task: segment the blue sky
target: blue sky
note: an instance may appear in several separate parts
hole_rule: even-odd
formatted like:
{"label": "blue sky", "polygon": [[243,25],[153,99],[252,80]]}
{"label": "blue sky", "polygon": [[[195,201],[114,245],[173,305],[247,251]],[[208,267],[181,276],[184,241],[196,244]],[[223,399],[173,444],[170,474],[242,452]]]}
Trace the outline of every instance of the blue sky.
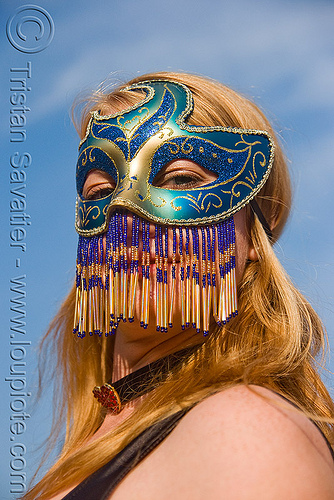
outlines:
{"label": "blue sky", "polygon": [[[77,139],[69,117],[72,101],[81,92],[88,92],[104,81],[125,81],[138,74],[161,70],[180,70],[213,77],[252,98],[267,113],[279,135],[289,161],[294,189],[294,210],[286,230],[277,247],[280,258],[295,283],[310,300],[323,319],[334,350],[333,280],[334,276],[333,196],[334,68],[334,40],[333,35],[334,5],[332,1],[239,0],[185,1],[154,2],[150,0],[103,0],[94,4],[86,0],[67,2],[48,0],[38,4],[49,12],[55,25],[54,39],[46,49],[34,54],[19,52],[7,41],[5,23],[24,2],[4,0],[1,4],[1,24],[2,69],[0,78],[2,119],[0,125],[2,150],[1,187],[1,260],[2,266],[1,301],[3,324],[1,358],[1,411],[3,462],[0,472],[0,499],[10,498],[9,476],[10,446],[10,393],[9,382],[4,380],[10,369],[10,280],[25,275],[27,311],[25,340],[32,342],[27,348],[26,371],[31,396],[25,396],[28,403],[36,392],[36,358],[37,342],[72,283],[77,239],[74,229],[74,209],[75,195],[74,168],[77,152]],[[26,169],[26,211],[32,224],[26,227],[26,253],[10,247],[9,204],[11,198],[9,180],[10,158],[15,152],[31,154],[32,162]],[[26,142],[18,144],[10,143],[9,132],[11,68],[24,68],[31,61],[32,69],[27,98]],[[46,397],[40,409],[27,408],[31,416],[21,437],[26,447],[27,473],[29,477],[39,458],[35,449],[45,436],[49,425],[49,401]],[[334,385],[334,376],[324,373],[329,388]],[[34,27],[26,25],[30,37]],[[328,366],[334,371],[334,357]],[[20,257],[20,268],[15,266]]]}

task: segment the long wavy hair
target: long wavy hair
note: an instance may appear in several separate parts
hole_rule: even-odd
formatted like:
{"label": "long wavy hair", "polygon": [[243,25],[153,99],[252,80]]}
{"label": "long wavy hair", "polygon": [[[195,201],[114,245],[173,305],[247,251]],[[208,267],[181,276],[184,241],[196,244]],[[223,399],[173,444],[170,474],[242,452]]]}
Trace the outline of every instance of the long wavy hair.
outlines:
{"label": "long wavy hair", "polygon": [[317,363],[326,345],[326,338],[320,319],[307,301],[294,286],[277,259],[272,246],[282,232],[289,213],[291,202],[290,180],[285,159],[274,132],[263,113],[249,100],[216,81],[189,74],[160,72],[141,76],[109,92],[97,92],[86,102],[78,128],[80,137],[84,136],[91,111],[98,109],[103,114],[122,110],[142,98],[133,92],[119,92],[126,85],[150,79],[164,79],[184,83],[191,91],[194,98],[194,110],[187,123],[196,125],[225,126],[266,130],[275,140],[275,159],[271,174],[256,199],[273,230],[273,239],[270,243],[261,225],[248,208],[248,225],[250,238],[259,259],[248,263],[238,289],[238,316],[222,327],[215,327],[204,343],[179,367],[118,427],[87,445],[82,446],[99,428],[103,419],[99,405],[92,396],[92,387],[102,384],[111,377],[112,369],[113,337],[77,339],[72,333],[76,289],[71,290],[53,321],[41,344],[44,363],[54,382],[54,419],[49,444],[50,448],[57,445],[59,433],[65,428],[62,449],[56,462],[39,483],[24,496],[26,500],[49,498],[58,492],[75,485],[106,463],[147,427],[183,408],[189,407],[214,393],[239,384],[255,384],[271,389],[292,401],[308,416],[315,420],[330,442],[334,443],[333,419],[334,415],[333,403],[317,371]]}

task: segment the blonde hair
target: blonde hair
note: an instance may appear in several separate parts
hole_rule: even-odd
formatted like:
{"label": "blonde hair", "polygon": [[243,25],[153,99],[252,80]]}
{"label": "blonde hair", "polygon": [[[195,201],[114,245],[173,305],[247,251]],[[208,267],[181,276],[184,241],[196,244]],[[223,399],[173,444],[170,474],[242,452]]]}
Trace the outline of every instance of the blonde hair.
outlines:
{"label": "blonde hair", "polygon": [[[260,223],[248,210],[250,238],[258,256],[258,261],[248,263],[238,290],[239,315],[224,327],[216,328],[202,345],[126,420],[115,429],[81,449],[82,445],[96,432],[103,420],[99,406],[91,394],[92,388],[111,378],[113,337],[77,339],[72,333],[75,293],[74,287],[50,326],[41,347],[57,355],[54,372],[57,417],[51,443],[56,445],[56,433],[66,421],[66,431],[62,450],[56,463],[36,486],[25,495],[26,500],[47,498],[79,482],[106,463],[147,427],[182,408],[190,407],[212,393],[240,384],[255,384],[266,387],[284,396],[296,404],[305,414],[313,417],[330,441],[334,442],[333,422],[334,412],[333,403],[317,371],[316,357],[320,355],[325,346],[325,337],[321,321],[305,298],[298,292],[282,268]],[[153,79],[164,79],[184,83],[193,92],[194,110],[189,120],[191,124],[230,126],[268,131],[275,141],[275,160],[270,177],[256,198],[273,231],[273,241],[276,241],[282,231],[290,210],[291,194],[289,175],[284,157],[273,130],[262,112],[251,102],[239,94],[215,81],[193,75],[161,72],[138,77],[127,84]],[[79,129],[81,137],[85,134],[90,111],[97,109],[103,114],[129,106],[141,98],[133,92],[119,92],[124,85],[109,93],[95,93],[85,107]]]}

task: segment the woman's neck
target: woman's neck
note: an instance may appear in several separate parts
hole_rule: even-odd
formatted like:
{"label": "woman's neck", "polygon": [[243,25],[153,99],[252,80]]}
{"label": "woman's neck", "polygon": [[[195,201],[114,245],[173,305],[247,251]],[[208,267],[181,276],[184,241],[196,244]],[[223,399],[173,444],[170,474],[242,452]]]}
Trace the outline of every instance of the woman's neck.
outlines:
{"label": "woman's neck", "polygon": [[[204,340],[203,336],[191,328],[184,330],[176,334],[162,334],[153,330],[144,337],[138,334],[143,332],[139,325],[123,323],[119,325],[115,338],[112,381],[115,382],[129,374],[157,360],[181,350],[185,348],[201,344]],[[91,439],[90,441],[95,440],[112,430],[119,425],[132,414],[135,409],[141,404],[148,394],[144,394],[125,404],[123,410],[118,414],[107,413],[101,426]],[[138,333],[135,336],[133,332]]]}
{"label": "woman's neck", "polygon": [[150,363],[189,346],[203,343],[203,337],[191,328],[177,332],[176,328],[170,329],[169,334],[144,329],[145,335],[142,335],[143,329],[135,323],[130,324],[124,323],[120,323],[117,329],[114,347],[112,381],[115,382],[121,378]]}

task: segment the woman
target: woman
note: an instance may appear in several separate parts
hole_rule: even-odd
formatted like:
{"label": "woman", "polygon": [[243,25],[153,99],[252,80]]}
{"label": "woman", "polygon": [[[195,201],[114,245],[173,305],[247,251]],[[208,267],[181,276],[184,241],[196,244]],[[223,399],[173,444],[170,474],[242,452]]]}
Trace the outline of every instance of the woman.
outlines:
{"label": "woman", "polygon": [[189,74],[159,73],[141,76],[108,94],[99,94],[85,107],[80,129],[81,141],[76,172],[78,193],[76,226],[79,236],[76,282],[42,344],[57,347],[58,427],[66,418],[67,428],[62,450],[56,464],[24,498],[29,499],[113,498],[160,499],[171,498],[334,498],[334,464],[329,442],[334,443],[332,402],[316,370],[315,358],[324,346],[324,335],[319,318],[286,276],[271,247],[282,232],[290,207],[290,186],[286,163],[268,121],[253,103],[216,82]]}

